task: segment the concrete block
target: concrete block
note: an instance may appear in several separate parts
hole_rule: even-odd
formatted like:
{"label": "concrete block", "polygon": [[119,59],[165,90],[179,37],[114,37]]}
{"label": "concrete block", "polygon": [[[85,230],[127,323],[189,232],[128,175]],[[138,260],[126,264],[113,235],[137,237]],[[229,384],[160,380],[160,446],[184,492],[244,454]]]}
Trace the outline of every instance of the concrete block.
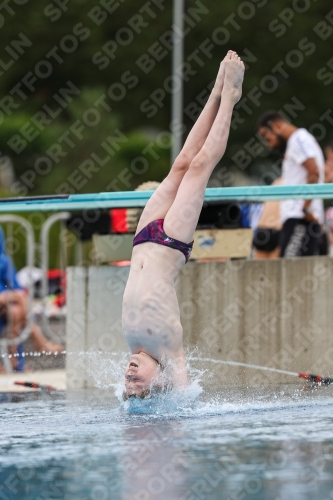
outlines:
{"label": "concrete block", "polygon": [[[228,360],[265,366],[297,372],[305,371],[328,376],[333,376],[333,308],[331,304],[333,295],[333,260],[328,257],[308,257],[310,258],[280,259],[270,261],[232,260],[224,262],[190,262],[182,269],[176,285],[184,334],[184,345],[194,357],[209,359],[216,361],[190,361],[190,366],[206,370],[203,386],[212,389],[233,385],[245,386],[294,382],[292,377],[246,368],[232,367],[215,362],[221,360]],[[86,275],[79,268],[70,270],[68,276],[68,345],[80,349],[84,347],[87,351],[104,353],[105,357],[116,352],[122,353],[128,350],[121,331],[121,310],[122,296],[130,267],[90,267]],[[89,374],[97,368],[87,362],[76,370],[74,356],[68,356],[68,377],[81,377],[87,387],[94,387],[94,379]],[[79,317],[80,323],[75,323],[75,317]],[[72,388],[72,382],[68,379],[68,385]],[[78,286],[82,287],[75,295]]]}
{"label": "concrete block", "polygon": [[87,374],[84,354],[87,348],[87,299],[88,267],[74,267],[67,269],[67,304],[68,310],[66,326],[66,348],[67,352],[66,359],[66,365],[67,385],[68,389],[81,389],[87,387]]}

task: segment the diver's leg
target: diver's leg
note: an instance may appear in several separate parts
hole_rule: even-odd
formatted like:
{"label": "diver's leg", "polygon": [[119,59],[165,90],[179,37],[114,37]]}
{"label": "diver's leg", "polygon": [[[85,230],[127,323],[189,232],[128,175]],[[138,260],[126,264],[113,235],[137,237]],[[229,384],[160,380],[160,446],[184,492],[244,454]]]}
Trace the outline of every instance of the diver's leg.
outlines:
{"label": "diver's leg", "polygon": [[166,216],[164,222],[164,229],[167,235],[187,243],[192,242],[194,233],[202,207],[206,187],[211,174],[216,165],[223,155],[226,148],[232,115],[233,108],[236,103],[241,97],[241,89],[244,73],[244,64],[236,54],[232,54],[230,58],[225,61],[225,77],[220,106],[215,120],[204,144],[199,152],[193,160],[180,185],[175,199]]}
{"label": "diver's leg", "polygon": [[221,94],[223,89],[225,76],[225,61],[230,60],[232,56],[237,54],[233,51],[228,51],[228,53],[220,64],[219,71],[209,98],[199,117],[192,128],[186,140],[182,149],[182,153],[186,155],[190,163],[198,153],[204,144],[207,138],[218,112],[221,100]]}

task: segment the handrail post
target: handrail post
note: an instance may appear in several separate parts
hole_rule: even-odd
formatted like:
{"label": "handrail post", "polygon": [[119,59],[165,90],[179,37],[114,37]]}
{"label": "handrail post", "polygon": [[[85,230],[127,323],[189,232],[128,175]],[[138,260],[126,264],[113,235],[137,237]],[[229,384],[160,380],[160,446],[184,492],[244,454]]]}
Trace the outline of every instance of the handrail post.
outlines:
{"label": "handrail post", "polygon": [[173,91],[171,97],[171,131],[172,135],[171,166],[179,154],[182,147],[182,136],[178,129],[183,123],[183,79],[182,74],[178,74],[182,69],[184,53],[184,35],[183,28],[184,4],[184,0],[174,0],[173,5],[173,40],[172,63],[172,74],[174,81],[177,81],[178,88]]}
{"label": "handrail post", "polygon": [[40,263],[42,271],[42,284],[41,288],[42,310],[42,325],[45,330],[48,334],[48,336],[52,338],[54,334],[53,333],[49,326],[45,310],[46,306],[46,299],[48,288],[48,278],[47,274],[49,265],[49,235],[51,228],[53,224],[59,221],[65,221],[71,216],[70,212],[60,212],[52,215],[46,220],[42,227],[41,231],[39,253],[40,251]]}

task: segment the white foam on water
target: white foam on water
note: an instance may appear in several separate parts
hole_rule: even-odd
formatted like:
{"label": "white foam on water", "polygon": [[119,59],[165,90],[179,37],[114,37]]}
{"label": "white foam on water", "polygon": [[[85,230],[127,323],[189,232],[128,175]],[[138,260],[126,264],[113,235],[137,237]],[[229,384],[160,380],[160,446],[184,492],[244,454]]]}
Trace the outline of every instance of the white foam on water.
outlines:
{"label": "white foam on water", "polygon": [[174,390],[155,395],[152,397],[143,399],[131,397],[126,401],[121,403],[122,410],[130,414],[149,414],[158,417],[192,416],[195,414],[199,401],[199,397],[202,389],[198,383],[194,380],[186,389]]}
{"label": "white foam on water", "polygon": [[[176,414],[192,412],[199,402],[199,397],[202,391],[201,381],[207,374],[207,370],[195,368],[190,366],[190,361],[193,351],[188,356],[188,368],[189,386],[184,390],[167,390],[164,392],[145,399],[131,397],[129,400],[124,402],[122,395],[125,389],[124,380],[124,374],[129,358],[129,352],[105,353],[101,351],[92,351],[84,352],[82,351],[77,353],[77,364],[78,368],[84,361],[85,368],[90,379],[90,385],[102,390],[113,391],[120,404],[120,410],[131,413],[150,414],[162,415],[160,414]],[[164,372],[164,382],[168,382],[168,367]]]}
{"label": "white foam on water", "polygon": [[[312,399],[319,390],[322,394],[321,401],[331,401],[332,387],[320,387],[298,379],[296,387],[293,383],[283,391],[280,387],[265,386],[252,388],[243,387],[238,389],[225,387],[214,393],[202,389],[202,382],[207,387],[214,378],[214,365],[234,364],[234,362],[206,358],[196,349],[187,352],[189,387],[183,390],[170,390],[144,399],[131,397],[128,401],[123,401],[122,396],[124,389],[124,372],[128,362],[130,354],[126,352],[107,353],[100,350],[73,352],[66,352],[76,359],[77,369],[84,364],[85,371],[90,379],[89,385],[103,391],[107,391],[115,396],[114,403],[110,409],[114,416],[126,413],[130,415],[145,415],[150,418],[201,417],[237,413],[259,411],[270,411],[285,408],[312,404]],[[279,369],[238,363],[250,372],[257,369],[280,373]],[[298,374],[292,372],[283,372],[294,376]],[[319,404],[319,400],[315,396],[315,404]],[[34,355],[34,353],[26,353],[26,355]],[[295,382],[292,376],[290,382]]]}

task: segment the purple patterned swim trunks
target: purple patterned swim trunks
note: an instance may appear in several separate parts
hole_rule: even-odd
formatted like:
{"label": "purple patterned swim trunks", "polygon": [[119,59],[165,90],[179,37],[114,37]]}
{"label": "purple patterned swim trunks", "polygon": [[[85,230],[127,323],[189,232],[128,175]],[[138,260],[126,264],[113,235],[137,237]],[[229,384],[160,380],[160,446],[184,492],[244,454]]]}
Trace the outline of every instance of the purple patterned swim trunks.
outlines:
{"label": "purple patterned swim trunks", "polygon": [[151,242],[170,247],[174,249],[179,250],[183,253],[187,262],[190,256],[193,247],[193,243],[184,243],[178,240],[168,237],[164,231],[163,226],[164,219],[158,219],[151,222],[140,231],[135,237],[133,241],[133,246],[143,243],[147,242]]}

